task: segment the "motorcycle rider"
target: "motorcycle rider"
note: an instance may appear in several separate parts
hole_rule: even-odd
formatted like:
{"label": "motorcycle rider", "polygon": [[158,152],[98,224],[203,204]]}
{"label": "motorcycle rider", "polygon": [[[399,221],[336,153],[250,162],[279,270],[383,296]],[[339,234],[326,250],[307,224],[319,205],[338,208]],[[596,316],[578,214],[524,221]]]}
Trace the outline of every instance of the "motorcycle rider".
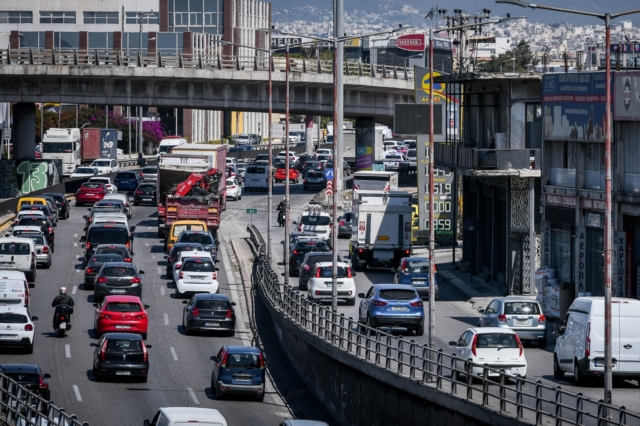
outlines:
{"label": "motorcycle rider", "polygon": [[[55,297],[52,303],[52,307],[55,307],[59,305],[68,305],[72,307],[74,306],[74,299],[67,294],[67,288],[62,286],[59,290],[59,295]],[[56,323],[55,325],[56,319],[56,313],[54,310],[53,322],[53,326],[55,329]]]}
{"label": "motorcycle rider", "polygon": [[283,199],[279,204],[275,210],[279,211],[277,222],[278,221],[279,226],[283,226],[284,224],[285,218],[286,202],[285,204],[286,198],[283,198]]}

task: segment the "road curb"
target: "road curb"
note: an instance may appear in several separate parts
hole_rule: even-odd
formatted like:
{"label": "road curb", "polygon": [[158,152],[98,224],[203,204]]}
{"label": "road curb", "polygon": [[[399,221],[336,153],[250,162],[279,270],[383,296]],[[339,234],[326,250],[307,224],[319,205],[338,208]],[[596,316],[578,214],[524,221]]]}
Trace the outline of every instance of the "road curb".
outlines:
{"label": "road curb", "polygon": [[10,227],[15,217],[15,214],[14,214],[4,221],[5,222],[0,223],[0,234]]}

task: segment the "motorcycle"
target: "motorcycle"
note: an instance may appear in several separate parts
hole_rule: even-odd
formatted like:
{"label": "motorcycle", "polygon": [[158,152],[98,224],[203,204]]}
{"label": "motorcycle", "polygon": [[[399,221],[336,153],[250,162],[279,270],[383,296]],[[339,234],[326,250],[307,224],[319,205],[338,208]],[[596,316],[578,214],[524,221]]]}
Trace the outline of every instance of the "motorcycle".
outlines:
{"label": "motorcycle", "polygon": [[73,312],[73,307],[69,305],[65,304],[60,304],[55,307],[54,329],[59,337],[64,337],[67,331],[71,329],[70,319]]}
{"label": "motorcycle", "polygon": [[277,222],[278,221],[278,226],[283,227],[285,224],[285,212],[283,211],[279,211]]}

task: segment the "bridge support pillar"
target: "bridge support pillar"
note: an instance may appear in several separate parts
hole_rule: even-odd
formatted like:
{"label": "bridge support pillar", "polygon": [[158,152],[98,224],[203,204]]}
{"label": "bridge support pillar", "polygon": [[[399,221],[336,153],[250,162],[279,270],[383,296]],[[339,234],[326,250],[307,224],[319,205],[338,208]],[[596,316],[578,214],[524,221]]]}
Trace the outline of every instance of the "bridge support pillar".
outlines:
{"label": "bridge support pillar", "polygon": [[12,159],[17,160],[30,160],[35,158],[36,122],[36,108],[35,103],[16,103],[13,107],[13,123],[12,136],[13,148]]}
{"label": "bridge support pillar", "polygon": [[306,115],[305,120],[305,133],[306,131],[305,138],[306,144],[305,151],[308,155],[314,152],[313,147],[314,149],[313,139],[314,117],[313,115]]}
{"label": "bridge support pillar", "polygon": [[375,119],[371,117],[361,117],[356,119],[356,126],[355,143],[356,151],[355,153],[356,167],[355,171],[359,171],[372,170],[375,157]]}

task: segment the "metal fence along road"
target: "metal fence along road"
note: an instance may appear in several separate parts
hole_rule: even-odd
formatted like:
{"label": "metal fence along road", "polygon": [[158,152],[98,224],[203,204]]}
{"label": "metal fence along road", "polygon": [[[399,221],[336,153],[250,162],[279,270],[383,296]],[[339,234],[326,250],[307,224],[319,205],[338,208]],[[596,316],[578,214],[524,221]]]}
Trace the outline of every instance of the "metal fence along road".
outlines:
{"label": "metal fence along road", "polygon": [[[109,66],[140,67],[184,68],[227,70],[268,71],[270,64],[272,71],[278,72],[286,70],[286,59],[282,57],[272,57],[269,65],[269,56],[246,56],[214,55],[179,53],[143,52],[120,50],[69,50],[20,48],[22,49],[0,49],[0,64],[31,65]],[[413,67],[406,67],[356,62],[344,62],[344,76],[365,76],[384,79],[414,80]],[[295,73],[322,74],[333,74],[333,61],[326,60],[290,58],[290,71]]]}
{"label": "metal fence along road", "polygon": [[[564,391],[560,386],[554,387],[516,376],[482,365],[471,363],[438,349],[433,349],[398,336],[378,330],[333,312],[329,308],[309,301],[297,291],[283,284],[265,256],[265,242],[256,227],[249,225],[247,229],[258,252],[254,277],[267,301],[279,312],[298,327],[324,342],[362,361],[373,365],[406,379],[479,405],[501,415],[535,425],[552,424],[557,425],[640,425],[640,412],[631,412],[624,407],[610,405],[585,397],[581,394]],[[475,376],[471,375],[472,367],[481,367],[482,373]]]}
{"label": "metal fence along road", "polygon": [[12,379],[0,373],[0,406],[2,414],[0,417],[0,423],[5,422],[6,424],[20,426],[90,426],[87,422],[79,422],[74,414],[66,414],[65,410],[54,405],[53,402],[47,401],[36,394],[30,391]]}

